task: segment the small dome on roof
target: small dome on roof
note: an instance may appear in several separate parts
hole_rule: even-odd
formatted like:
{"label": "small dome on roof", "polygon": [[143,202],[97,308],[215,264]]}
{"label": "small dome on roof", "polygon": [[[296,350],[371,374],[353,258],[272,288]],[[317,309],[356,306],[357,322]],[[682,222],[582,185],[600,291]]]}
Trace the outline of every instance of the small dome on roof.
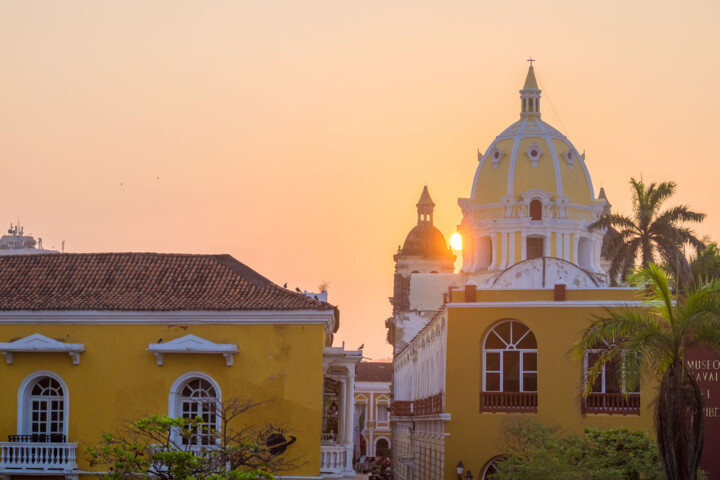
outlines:
{"label": "small dome on roof", "polygon": [[445,238],[438,228],[433,225],[433,211],[435,205],[430,196],[427,186],[425,186],[422,193],[419,201],[416,205],[418,212],[418,224],[408,234],[401,250],[402,255],[415,256],[419,256],[431,258],[446,258],[455,257],[449,249]]}
{"label": "small dome on roof", "polygon": [[416,225],[408,234],[402,248],[402,254],[407,255],[430,257],[445,257],[451,255],[448,248],[444,235],[435,227],[432,224]]}

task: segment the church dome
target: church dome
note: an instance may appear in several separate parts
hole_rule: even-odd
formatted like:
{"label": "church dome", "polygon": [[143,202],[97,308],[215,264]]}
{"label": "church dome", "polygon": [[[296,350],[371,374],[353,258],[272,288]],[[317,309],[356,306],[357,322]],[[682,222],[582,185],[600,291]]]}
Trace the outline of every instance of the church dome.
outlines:
{"label": "church dome", "polygon": [[415,256],[432,257],[434,258],[448,256],[449,252],[447,244],[444,235],[434,226],[430,224],[416,225],[409,233],[406,238],[402,248],[402,254]]}
{"label": "church dome", "polygon": [[528,72],[525,84],[521,92],[521,115],[519,120],[508,127],[491,143],[484,155],[480,156],[472,189],[471,200],[478,204],[501,204],[508,198],[518,198],[521,194],[537,188],[555,197],[566,197],[569,203],[579,205],[592,205],[596,203],[591,180],[583,157],[565,135],[541,119],[540,108],[540,93],[532,65]]}

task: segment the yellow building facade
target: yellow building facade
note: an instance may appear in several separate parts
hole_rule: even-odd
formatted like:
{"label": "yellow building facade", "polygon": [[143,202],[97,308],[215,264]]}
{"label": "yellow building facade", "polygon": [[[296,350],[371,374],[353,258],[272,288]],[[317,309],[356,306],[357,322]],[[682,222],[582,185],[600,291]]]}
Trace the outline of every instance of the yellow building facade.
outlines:
{"label": "yellow building facade", "polygon": [[362,362],[356,365],[355,388],[355,429],[356,433],[355,444],[356,450],[354,455],[358,458],[364,456],[389,458],[392,445],[390,422],[390,411],[392,371],[392,364],[383,362]]}
{"label": "yellow building facade", "polygon": [[[643,385],[639,391],[627,392],[611,368],[602,372],[589,396],[583,397],[583,384],[588,366],[593,364],[606,346],[587,351],[583,358],[571,359],[569,353],[594,315],[603,315],[607,309],[622,305],[643,306],[639,291],[629,288],[611,288],[605,255],[608,233],[587,228],[610,208],[603,190],[596,196],[584,157],[560,131],[541,120],[540,91],[532,65],[520,93],[520,118],[494,139],[484,154],[480,154],[470,197],[459,199],[463,219],[458,227],[463,239],[461,272],[450,274],[417,274],[409,281],[409,306],[426,305],[412,341],[395,349],[392,405],[393,467],[396,480],[455,480],[460,462],[464,473],[485,480],[493,473],[494,461],[503,455],[503,430],[505,423],[527,418],[562,427],[565,431],[579,433],[584,427],[651,429],[654,385]],[[389,338],[398,338],[398,332],[389,332]],[[389,328],[399,324],[388,320]]]}
{"label": "yellow building facade", "polygon": [[[192,395],[219,401],[245,397],[262,404],[248,413],[245,422],[260,425],[271,423],[297,439],[286,454],[299,460],[294,470],[280,473],[291,478],[318,479],[350,472],[351,439],[333,449],[333,459],[327,458],[321,446],[323,419],[323,390],[328,370],[334,369],[336,375],[351,376],[361,354],[331,347],[333,335],[339,324],[338,311],[328,303],[279,287],[228,255],[102,254],[58,254],[0,257],[0,350],[4,357],[0,367],[0,475],[3,479],[56,476],[71,478],[96,475],[99,467],[90,467],[85,446],[99,443],[102,432],[115,433],[124,429],[124,422],[153,414],[185,416]],[[353,411],[350,393],[341,416],[343,420]]]}

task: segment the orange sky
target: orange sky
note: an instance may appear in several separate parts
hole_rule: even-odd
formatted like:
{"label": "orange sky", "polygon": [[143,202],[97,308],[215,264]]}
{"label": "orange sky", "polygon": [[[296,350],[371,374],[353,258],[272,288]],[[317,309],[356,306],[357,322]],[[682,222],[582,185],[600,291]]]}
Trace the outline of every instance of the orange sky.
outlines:
{"label": "orange sky", "polygon": [[603,185],[613,206],[629,214],[629,176],[641,176],[648,181],[675,180],[680,187],[674,200],[709,214],[699,232],[720,240],[719,194],[720,162],[714,152],[719,148],[720,4],[716,0],[604,2],[550,1],[293,1],[59,1],[0,1],[0,151],[4,179],[0,194],[0,223],[18,219],[49,248],[65,242],[67,252],[140,251],[231,254],[279,284],[314,289],[322,281],[330,282],[330,301],[341,306],[340,340],[352,349],[365,342],[365,355],[374,359],[390,356],[383,325],[391,310],[387,298],[392,294],[393,254],[416,221],[415,204],[426,183],[436,204],[435,222],[448,238],[461,218],[456,198],[469,196],[479,149],[484,152],[494,137],[519,116],[519,95],[530,55],[537,59],[536,72],[543,94],[543,118],[566,134],[578,149],[587,151],[587,164],[597,189]]}

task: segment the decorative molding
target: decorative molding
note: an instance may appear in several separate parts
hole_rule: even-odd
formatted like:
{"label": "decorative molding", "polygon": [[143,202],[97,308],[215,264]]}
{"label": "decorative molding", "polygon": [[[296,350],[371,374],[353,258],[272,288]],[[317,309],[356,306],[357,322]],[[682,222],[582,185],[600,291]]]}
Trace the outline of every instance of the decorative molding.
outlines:
{"label": "decorative molding", "polygon": [[494,145],[488,153],[491,159],[493,165],[493,169],[497,169],[501,160],[505,153],[501,151],[495,146]]}
{"label": "decorative molding", "polygon": [[540,158],[544,152],[540,146],[534,141],[528,148],[525,153],[530,160],[532,167],[537,167]]}
{"label": "decorative molding", "polygon": [[74,365],[79,365],[79,354],[85,351],[84,344],[65,343],[37,333],[11,342],[4,343],[0,343],[0,351],[4,355],[7,365],[13,364],[14,358],[14,353],[68,353]]}
{"label": "decorative molding", "polygon": [[164,355],[168,353],[183,354],[221,354],[225,359],[227,366],[233,366],[233,355],[239,352],[238,346],[234,344],[218,344],[194,335],[189,334],[180,338],[164,343],[154,343],[149,345],[147,350],[154,354],[158,366],[164,365]]}

